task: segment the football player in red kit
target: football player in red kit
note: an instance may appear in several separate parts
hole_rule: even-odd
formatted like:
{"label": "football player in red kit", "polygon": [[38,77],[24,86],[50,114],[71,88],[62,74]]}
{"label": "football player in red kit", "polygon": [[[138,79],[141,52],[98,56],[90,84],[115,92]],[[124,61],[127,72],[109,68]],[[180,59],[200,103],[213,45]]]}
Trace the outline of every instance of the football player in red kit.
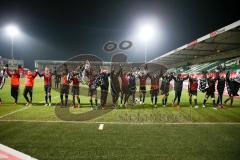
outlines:
{"label": "football player in red kit", "polygon": [[194,99],[194,107],[197,108],[198,108],[197,97],[198,84],[198,80],[196,76],[197,75],[190,75],[189,78],[188,90],[189,96],[189,102],[192,107],[192,99]]}
{"label": "football player in red kit", "polygon": [[[74,71],[70,77],[69,76],[69,81],[72,82],[72,89],[73,103],[73,107],[75,108],[77,108],[75,107],[80,108],[80,99],[79,95],[80,91],[80,86],[81,78],[80,74],[75,71]],[[76,107],[75,102],[75,97],[77,100],[78,104]]]}
{"label": "football player in red kit", "polygon": [[19,68],[21,67],[20,65],[17,70],[16,68],[12,73],[9,69],[7,64],[5,68],[6,72],[11,79],[11,95],[14,99],[14,104],[17,104],[18,100],[19,88],[20,80],[19,82],[20,76]]}
{"label": "football player in red kit", "polygon": [[[44,82],[45,98],[45,106],[51,106],[51,95],[52,79],[53,73],[50,72],[48,67],[45,67],[45,71],[43,73],[39,73],[38,71],[38,75],[41,77],[44,77]],[[49,103],[48,101],[49,99]]]}
{"label": "football player in red kit", "polygon": [[[32,104],[33,91],[34,81],[35,77],[38,75],[37,70],[32,73],[30,70],[26,71],[25,71],[22,66],[20,69],[21,70],[25,77],[25,81],[24,85],[25,85],[24,91],[24,95],[23,93],[25,100],[26,98],[27,103],[26,106],[28,106]],[[30,97],[30,98],[29,100],[28,93]]]}
{"label": "football player in red kit", "polygon": [[145,100],[146,88],[146,83],[148,76],[147,72],[146,74],[147,68],[147,64],[144,69],[144,71],[140,71],[138,74],[138,76],[140,84],[139,88],[140,96],[140,104],[144,104]]}

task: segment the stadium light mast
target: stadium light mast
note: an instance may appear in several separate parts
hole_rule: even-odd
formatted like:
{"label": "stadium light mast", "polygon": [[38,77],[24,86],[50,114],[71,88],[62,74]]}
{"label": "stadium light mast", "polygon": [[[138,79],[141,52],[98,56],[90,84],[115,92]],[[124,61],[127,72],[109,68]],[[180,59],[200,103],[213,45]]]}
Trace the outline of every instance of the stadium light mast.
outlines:
{"label": "stadium light mast", "polygon": [[145,45],[145,53],[144,51],[145,57],[145,65],[147,62],[147,58],[148,44],[149,40],[154,36],[154,30],[153,26],[149,24],[144,24],[146,25],[141,26],[139,30],[139,38],[143,40]]}
{"label": "stadium light mast", "polygon": [[6,27],[7,34],[10,36],[11,40],[11,52],[12,60],[14,60],[13,49],[14,49],[13,44],[14,46],[14,41],[15,35],[16,37],[19,33],[19,30],[17,26],[15,25],[10,25]]}

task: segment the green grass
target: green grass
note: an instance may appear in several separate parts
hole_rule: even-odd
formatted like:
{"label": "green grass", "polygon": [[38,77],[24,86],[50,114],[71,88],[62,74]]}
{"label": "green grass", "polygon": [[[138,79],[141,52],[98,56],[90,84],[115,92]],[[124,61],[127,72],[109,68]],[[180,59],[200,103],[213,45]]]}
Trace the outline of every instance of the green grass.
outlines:
{"label": "green grass", "polygon": [[[181,100],[181,108],[171,107],[170,104],[173,98],[173,91],[170,92],[170,96],[168,101],[169,105],[165,108],[160,106],[154,110],[148,97],[145,105],[138,105],[134,108],[129,108],[98,110],[91,111],[88,103],[90,99],[86,96],[81,96],[81,102],[82,104],[80,109],[68,108],[61,108],[55,105],[59,100],[59,93],[52,89],[53,107],[44,107],[43,81],[36,78],[34,88],[33,107],[25,107],[25,101],[22,95],[23,87],[20,88],[19,104],[14,107],[10,93],[9,79],[0,94],[4,102],[0,107],[0,143],[4,144],[41,160],[57,160],[62,159],[66,160],[91,159],[165,159],[173,160],[182,159],[238,159],[240,155],[240,100],[236,99],[232,107],[228,106],[223,109],[214,110],[211,106],[211,101],[209,100],[206,108],[192,109],[192,116],[190,113],[190,108],[188,102],[188,96],[185,90]],[[199,105],[200,107],[204,96],[201,92],[198,96]],[[105,123],[103,132],[98,130],[99,123]],[[111,96],[109,93],[108,103],[111,103]]]}

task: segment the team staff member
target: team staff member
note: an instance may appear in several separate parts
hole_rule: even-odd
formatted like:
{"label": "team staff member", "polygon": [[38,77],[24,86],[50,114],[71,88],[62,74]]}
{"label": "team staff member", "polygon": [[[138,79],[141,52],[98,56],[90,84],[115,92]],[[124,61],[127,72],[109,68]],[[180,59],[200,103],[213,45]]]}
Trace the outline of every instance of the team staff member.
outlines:
{"label": "team staff member", "polygon": [[14,99],[14,104],[17,104],[18,100],[19,90],[19,83],[20,85],[19,81],[20,77],[19,69],[21,66],[18,67],[18,69],[16,69],[12,72],[11,73],[8,67],[8,65],[6,65],[5,69],[7,74],[8,74],[9,77],[11,77],[11,95]]}
{"label": "team staff member", "polygon": [[[41,77],[44,77],[44,82],[45,98],[45,106],[51,106],[51,95],[52,79],[53,73],[50,72],[48,67],[45,67],[45,71],[43,73],[39,73],[38,71],[38,75]],[[48,100],[49,98],[49,102],[48,104]]]}
{"label": "team staff member", "polygon": [[172,106],[173,105],[174,106],[176,99],[177,101],[177,107],[180,107],[181,93],[182,95],[183,82],[189,78],[189,75],[188,75],[184,77],[183,78],[181,74],[179,74],[175,77],[176,76],[172,76],[173,80],[174,80],[174,84],[175,96],[173,102]]}
{"label": "team staff member", "polygon": [[[33,91],[34,81],[35,77],[38,75],[37,70],[32,73],[30,70],[26,71],[25,71],[22,66],[20,69],[24,75],[25,77],[25,81],[24,86],[25,84],[24,92],[23,94],[25,99],[27,102],[26,106],[28,106],[32,104]],[[29,100],[28,93],[30,97],[30,98]]]}

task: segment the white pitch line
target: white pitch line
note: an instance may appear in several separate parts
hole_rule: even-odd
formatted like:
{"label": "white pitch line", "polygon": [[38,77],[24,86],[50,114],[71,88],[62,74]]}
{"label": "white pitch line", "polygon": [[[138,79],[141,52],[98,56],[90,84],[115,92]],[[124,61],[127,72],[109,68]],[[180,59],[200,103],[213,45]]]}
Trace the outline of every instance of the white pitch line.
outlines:
{"label": "white pitch line", "polygon": [[[8,113],[4,115],[0,116],[0,120],[1,119],[5,117],[16,113],[29,108],[30,107],[22,106],[25,107],[18,110]],[[59,96],[54,96],[52,99],[56,98],[57,97]],[[41,103],[46,102],[44,101],[40,101],[42,102],[38,102]]]}
{"label": "white pitch line", "polygon": [[85,124],[115,124],[136,125],[240,125],[240,122],[172,122],[174,123],[166,122],[151,123],[149,122],[143,123],[131,122],[133,123],[121,122],[99,122],[81,121],[60,121],[62,120],[51,121],[33,120],[19,120],[15,119],[9,120],[0,119],[0,122],[22,122],[39,123],[68,123]]}
{"label": "white pitch line", "polygon": [[22,108],[18,110],[8,113],[2,116],[0,116],[0,119],[13,114],[19,112],[28,108],[29,107],[25,107],[23,108]]}
{"label": "white pitch line", "polygon": [[98,130],[103,130],[104,124],[100,124]]}

